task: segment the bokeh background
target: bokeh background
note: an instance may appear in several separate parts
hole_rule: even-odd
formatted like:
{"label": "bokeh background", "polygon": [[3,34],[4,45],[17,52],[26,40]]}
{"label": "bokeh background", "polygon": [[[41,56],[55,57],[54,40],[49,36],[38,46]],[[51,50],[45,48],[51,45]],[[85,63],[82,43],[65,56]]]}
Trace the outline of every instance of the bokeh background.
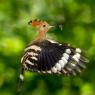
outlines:
{"label": "bokeh background", "polygon": [[[19,94],[24,95],[95,95],[95,0],[0,0],[0,95],[15,95]],[[54,39],[58,41],[72,44],[73,46],[82,48],[85,52],[85,54],[88,58],[90,61],[87,65],[87,69],[83,71],[83,73],[75,77],[73,76],[69,77],[63,76],[43,75],[35,73],[31,73],[27,72],[25,74],[25,79],[24,83],[23,88],[19,93],[17,92],[18,84],[18,80],[20,69],[20,59],[22,55],[23,51],[23,50],[27,44],[31,42],[35,37],[36,33],[36,29],[32,28],[33,27],[28,26],[27,22],[31,19],[35,19],[36,18],[48,21],[50,24],[54,25],[63,23],[63,30],[62,30],[58,27],[54,28],[56,29],[51,29],[49,33],[47,35],[48,38]]]}

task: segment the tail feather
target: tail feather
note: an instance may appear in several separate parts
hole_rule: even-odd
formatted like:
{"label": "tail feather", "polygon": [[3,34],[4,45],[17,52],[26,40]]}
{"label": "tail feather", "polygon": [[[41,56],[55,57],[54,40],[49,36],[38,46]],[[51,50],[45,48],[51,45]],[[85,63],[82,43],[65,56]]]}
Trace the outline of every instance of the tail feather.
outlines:
{"label": "tail feather", "polygon": [[19,76],[19,80],[18,89],[19,92],[22,88],[24,79],[24,69],[25,68],[21,67],[21,71]]}

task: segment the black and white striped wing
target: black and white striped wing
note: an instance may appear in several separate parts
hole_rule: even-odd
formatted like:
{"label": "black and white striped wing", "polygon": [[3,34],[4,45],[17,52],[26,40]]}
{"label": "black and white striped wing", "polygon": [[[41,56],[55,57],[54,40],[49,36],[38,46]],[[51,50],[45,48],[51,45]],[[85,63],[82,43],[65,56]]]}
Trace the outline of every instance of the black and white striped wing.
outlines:
{"label": "black and white striped wing", "polygon": [[46,40],[40,43],[34,43],[28,46],[25,50],[25,52],[22,58],[21,62],[23,66],[25,69],[26,70],[39,72],[43,73],[47,73],[52,74],[52,73],[59,74],[76,75],[78,73],[76,72],[81,72],[82,69],[85,68],[85,63],[87,63],[87,60],[82,56],[81,49],[77,48],[73,48],[70,46],[66,44],[60,44],[56,42],[54,42],[50,40]]}

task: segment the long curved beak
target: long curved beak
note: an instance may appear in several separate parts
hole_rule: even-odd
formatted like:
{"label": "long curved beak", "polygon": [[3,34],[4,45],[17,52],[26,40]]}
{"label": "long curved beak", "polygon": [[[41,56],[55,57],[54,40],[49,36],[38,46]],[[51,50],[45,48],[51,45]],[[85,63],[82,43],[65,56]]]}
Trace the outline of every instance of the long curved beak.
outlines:
{"label": "long curved beak", "polygon": [[56,26],[51,26],[50,24],[49,29],[53,27],[54,27]]}

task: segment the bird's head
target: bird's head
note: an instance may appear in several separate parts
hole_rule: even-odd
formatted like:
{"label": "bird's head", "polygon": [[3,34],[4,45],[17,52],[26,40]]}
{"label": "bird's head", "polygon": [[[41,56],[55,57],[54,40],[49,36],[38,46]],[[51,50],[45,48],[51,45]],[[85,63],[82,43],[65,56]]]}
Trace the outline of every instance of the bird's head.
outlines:
{"label": "bird's head", "polygon": [[50,28],[55,27],[50,25],[45,21],[43,21],[35,19],[36,20],[31,20],[27,23],[30,25],[34,27],[38,28],[39,31],[42,31],[47,32]]}

